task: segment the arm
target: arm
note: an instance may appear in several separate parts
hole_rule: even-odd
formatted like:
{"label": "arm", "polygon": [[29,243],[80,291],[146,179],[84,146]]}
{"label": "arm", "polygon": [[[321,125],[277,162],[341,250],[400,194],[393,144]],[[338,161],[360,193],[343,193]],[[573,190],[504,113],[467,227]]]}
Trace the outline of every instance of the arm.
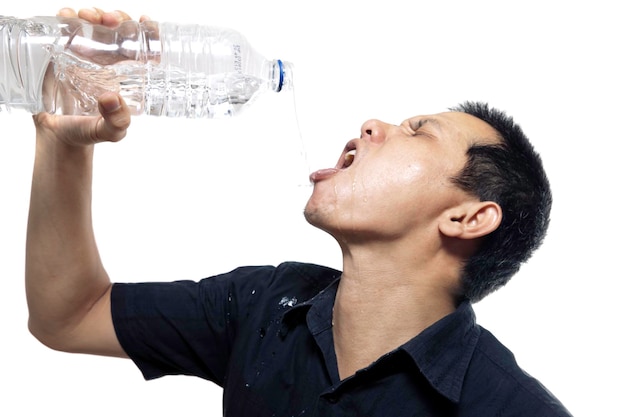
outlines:
{"label": "arm", "polygon": [[29,329],[42,343],[57,350],[118,356],[126,356],[115,336],[110,311],[110,296],[111,282],[101,263],[93,232],[91,216],[91,190],[92,162],[94,143],[102,141],[117,141],[124,137],[130,122],[130,114],[123,100],[115,94],[105,94],[99,100],[101,116],[56,116],[44,113],[34,116],[36,131],[36,148],[26,246],[26,288],[29,313]]}
{"label": "arm", "polygon": [[[110,309],[111,282],[101,262],[94,236],[91,217],[91,185],[94,144],[103,141],[117,141],[123,138],[130,123],[130,113],[122,99],[114,94],[104,94],[99,101],[100,116],[92,117],[55,116],[41,112],[33,118],[36,129],[36,149],[28,223],[26,253],[26,289],[29,312],[29,329],[35,337],[48,346],[58,350],[126,357],[114,332]],[[77,12],[65,7],[58,14],[67,17],[78,17],[93,23],[114,27],[131,17],[122,12],[106,13],[99,9],[84,9]]]}

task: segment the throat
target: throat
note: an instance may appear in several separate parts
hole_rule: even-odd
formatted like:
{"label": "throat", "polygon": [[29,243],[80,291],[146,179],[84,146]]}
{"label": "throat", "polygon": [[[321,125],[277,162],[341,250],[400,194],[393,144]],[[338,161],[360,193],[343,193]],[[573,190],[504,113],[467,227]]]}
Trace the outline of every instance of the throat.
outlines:
{"label": "throat", "polygon": [[333,338],[338,370],[340,379],[343,380],[353,375],[359,370],[367,367],[384,355],[394,350],[410,340],[418,333],[414,332],[406,332],[381,330],[374,327],[369,328],[365,330],[360,326],[352,326],[348,325],[340,319],[333,319]]}
{"label": "throat", "polygon": [[403,295],[395,297],[389,295],[395,291],[387,288],[387,294],[358,300],[352,299],[344,292],[340,282],[333,310],[332,323],[333,338],[339,376],[342,380],[353,375],[357,371],[367,367],[384,355],[398,348],[419,334],[428,327],[455,310],[456,304],[450,300],[435,300],[431,299],[421,300],[409,291],[398,291]]}

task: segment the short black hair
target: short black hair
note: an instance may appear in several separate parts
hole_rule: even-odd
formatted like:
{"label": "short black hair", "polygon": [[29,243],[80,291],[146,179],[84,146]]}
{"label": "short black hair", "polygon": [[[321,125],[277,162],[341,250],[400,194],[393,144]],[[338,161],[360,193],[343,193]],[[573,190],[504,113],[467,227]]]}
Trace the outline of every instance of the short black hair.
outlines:
{"label": "short black hair", "polygon": [[487,123],[498,132],[499,143],[495,144],[482,143],[479,137],[467,151],[467,162],[461,172],[452,179],[457,186],[484,201],[493,201],[500,205],[503,215],[501,224],[495,231],[484,237],[479,248],[465,263],[462,276],[463,296],[473,302],[478,301],[488,294],[505,285],[520,267],[543,242],[549,224],[552,201],[552,195],[549,182],[540,157],[518,124],[502,111],[492,108],[486,103],[468,101],[450,109],[477,117]]}

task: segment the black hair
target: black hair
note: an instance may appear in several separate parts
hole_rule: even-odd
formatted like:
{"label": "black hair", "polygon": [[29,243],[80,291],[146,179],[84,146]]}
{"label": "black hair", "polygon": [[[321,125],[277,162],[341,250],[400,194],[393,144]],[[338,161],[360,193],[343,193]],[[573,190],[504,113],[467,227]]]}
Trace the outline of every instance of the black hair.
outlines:
{"label": "black hair", "polygon": [[476,253],[466,260],[462,275],[462,285],[463,295],[472,302],[476,302],[507,283],[520,267],[543,242],[549,224],[552,196],[549,183],[540,157],[518,124],[503,112],[480,102],[465,102],[449,110],[467,113],[486,122],[498,132],[499,143],[493,144],[481,143],[480,138],[467,150],[467,163],[458,175],[452,179],[457,186],[484,201],[493,201],[500,205],[503,217],[500,225],[495,231],[484,237]]}

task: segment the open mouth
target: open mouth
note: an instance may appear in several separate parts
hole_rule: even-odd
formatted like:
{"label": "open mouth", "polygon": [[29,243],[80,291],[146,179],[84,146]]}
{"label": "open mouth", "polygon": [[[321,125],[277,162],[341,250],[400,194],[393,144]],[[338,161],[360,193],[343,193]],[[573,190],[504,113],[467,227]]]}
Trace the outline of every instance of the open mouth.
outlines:
{"label": "open mouth", "polygon": [[346,169],[352,165],[355,159],[357,151],[356,143],[354,141],[350,141],[346,146],[343,154],[343,158],[339,162],[339,169]]}
{"label": "open mouth", "polygon": [[356,148],[345,153],[343,162],[342,169],[348,168],[353,163],[355,155],[356,155]]}
{"label": "open mouth", "polygon": [[309,178],[312,183],[316,183],[324,180],[332,176],[338,172],[350,168],[353,164],[356,159],[357,151],[357,140],[353,140],[348,142],[344,149],[340,158],[335,167],[331,168],[321,169],[316,171],[311,174]]}

